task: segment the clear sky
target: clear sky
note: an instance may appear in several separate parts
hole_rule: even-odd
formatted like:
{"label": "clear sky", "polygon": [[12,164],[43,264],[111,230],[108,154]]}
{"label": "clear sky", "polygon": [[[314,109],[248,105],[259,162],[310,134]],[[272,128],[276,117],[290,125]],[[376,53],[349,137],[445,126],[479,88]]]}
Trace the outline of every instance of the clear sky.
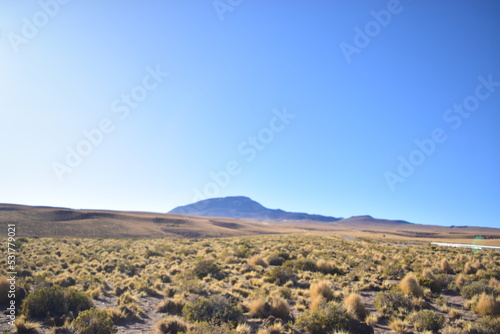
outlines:
{"label": "clear sky", "polygon": [[0,166],[0,202],[82,208],[153,211],[164,212],[202,198],[241,195],[249,196],[268,207],[342,217],[369,214],[377,218],[401,219],[420,224],[500,226],[498,206],[500,195],[500,2],[496,1],[410,1],[230,0],[176,1],[95,1],[42,0],[38,1],[0,1],[0,136],[2,162]]}

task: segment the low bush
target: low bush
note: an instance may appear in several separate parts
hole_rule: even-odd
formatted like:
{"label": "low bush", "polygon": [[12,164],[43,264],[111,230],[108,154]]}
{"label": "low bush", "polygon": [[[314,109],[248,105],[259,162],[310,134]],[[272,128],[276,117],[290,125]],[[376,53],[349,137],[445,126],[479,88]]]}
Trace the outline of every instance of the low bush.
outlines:
{"label": "low bush", "polygon": [[495,295],[496,292],[494,288],[490,286],[489,285],[487,280],[481,280],[479,281],[474,281],[467,285],[464,285],[460,290],[461,295],[466,298],[470,299],[476,295],[480,295],[483,293],[485,293],[489,295]]}
{"label": "low bush", "polygon": [[197,277],[199,278],[203,278],[209,275],[210,275],[217,279],[222,279],[224,276],[219,265],[212,260],[199,260],[194,266],[192,269],[192,273]]}
{"label": "low bush", "polygon": [[269,269],[264,275],[264,280],[267,282],[273,283],[279,285],[283,285],[289,281],[292,281],[294,284],[297,280],[297,276],[293,273],[291,269],[283,267],[276,267]]}
{"label": "low bush", "polygon": [[61,317],[67,315],[71,312],[76,315],[81,311],[90,309],[93,305],[91,298],[87,294],[78,291],[74,288],[64,288],[56,285],[49,288],[42,288],[33,292],[24,300],[21,312],[29,318],[37,317],[41,318],[54,317]]}
{"label": "low bush", "polygon": [[297,329],[305,331],[311,334],[321,334],[336,330],[349,330],[349,318],[346,314],[345,309],[339,304],[333,301],[328,303],[323,307],[321,307],[313,311],[309,310],[303,312],[297,317],[296,324]]}
{"label": "low bush", "polygon": [[228,294],[224,295],[215,295],[208,298],[201,297],[194,302],[188,303],[183,307],[183,313],[188,321],[199,322],[205,321],[217,324],[224,322],[236,322],[242,317],[242,313],[238,307],[236,298]]}
{"label": "low bush", "polygon": [[500,333],[500,317],[486,317],[478,321],[473,323],[468,333],[471,334],[496,334]]}
{"label": "low bush", "polygon": [[430,310],[421,310],[410,315],[409,320],[416,330],[420,332],[425,331],[437,331],[442,328],[445,322],[445,318],[443,316],[439,315],[434,312]]}
{"label": "low bush", "polygon": [[72,326],[75,330],[77,334],[111,334],[115,332],[113,328],[113,323],[107,311],[102,309],[93,308],[81,312],[77,318],[72,322]]}
{"label": "low bush", "polygon": [[413,306],[411,297],[405,295],[401,292],[396,290],[391,290],[389,291],[379,292],[374,300],[374,304],[376,308],[382,315],[387,316],[391,316],[396,315],[400,313],[406,314],[413,310]]}

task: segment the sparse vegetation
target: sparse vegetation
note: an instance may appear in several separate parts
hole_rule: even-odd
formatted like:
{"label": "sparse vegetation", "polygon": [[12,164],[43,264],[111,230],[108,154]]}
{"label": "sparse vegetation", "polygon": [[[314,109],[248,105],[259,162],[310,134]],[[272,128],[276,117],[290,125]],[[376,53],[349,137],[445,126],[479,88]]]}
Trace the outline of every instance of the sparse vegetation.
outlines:
{"label": "sparse vegetation", "polygon": [[[19,256],[25,269],[16,284],[19,290],[26,292],[16,324],[19,333],[75,334],[80,333],[109,333],[124,326],[143,324],[145,332],[200,334],[224,333],[235,334],[275,333],[280,334],[335,333],[368,334],[375,330],[382,333],[440,331],[447,334],[469,334],[498,333],[500,312],[500,255],[495,251],[473,252],[459,249],[433,248],[428,245],[396,246],[367,239],[349,241],[333,236],[303,235],[273,235],[269,236],[207,239],[65,239],[27,238],[22,244]],[[0,268],[0,292],[9,290],[5,269]]]}

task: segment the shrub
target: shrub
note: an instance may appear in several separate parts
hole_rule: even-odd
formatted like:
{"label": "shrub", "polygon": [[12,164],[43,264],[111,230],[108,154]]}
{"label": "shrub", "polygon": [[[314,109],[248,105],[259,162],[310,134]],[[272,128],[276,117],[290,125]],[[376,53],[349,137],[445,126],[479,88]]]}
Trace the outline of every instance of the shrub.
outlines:
{"label": "shrub", "polygon": [[264,280],[267,282],[273,283],[279,285],[283,285],[289,281],[292,281],[294,284],[297,280],[297,276],[288,268],[280,267],[276,267],[267,271],[264,275]]}
{"label": "shrub", "polygon": [[313,272],[317,271],[316,263],[312,260],[302,258],[295,261],[289,261],[284,265],[287,265],[291,266],[296,269],[302,271],[309,271]]}
{"label": "shrub", "polygon": [[324,298],[328,301],[333,300],[334,296],[333,290],[330,286],[326,281],[324,281],[314,284],[310,287],[310,298],[315,299],[319,296],[323,297]]}
{"label": "shrub", "polygon": [[419,284],[418,280],[414,274],[410,273],[405,276],[401,281],[399,285],[401,289],[405,294],[410,295],[417,297],[422,297],[423,295],[423,291]]}
{"label": "shrub", "polygon": [[93,308],[88,310],[82,311],[76,319],[72,322],[72,326],[78,334],[109,334],[114,333],[113,327],[113,323],[107,311],[102,309]]}
{"label": "shrub", "polygon": [[486,293],[482,293],[474,309],[475,312],[483,316],[490,315],[500,315],[500,302],[496,300],[494,296],[488,295]]}
{"label": "shrub", "polygon": [[49,288],[42,288],[32,293],[24,300],[22,308],[22,313],[28,317],[38,317],[42,318],[49,317],[61,317],[66,315],[70,312],[76,315],[81,311],[87,310],[94,306],[93,305],[92,301],[87,294],[80,292],[73,288],[69,288],[65,289],[56,285]]}
{"label": "shrub", "polygon": [[410,315],[409,319],[412,324],[416,330],[420,332],[425,331],[437,331],[443,327],[445,320],[443,316],[439,315],[434,312],[430,310],[421,310]]}
{"label": "shrub", "polygon": [[179,318],[170,317],[168,318],[164,318],[157,322],[156,327],[156,333],[159,334],[174,334],[187,332],[188,328],[187,324],[181,319]]}
{"label": "shrub", "polygon": [[345,309],[339,304],[332,301],[327,304],[323,307],[318,308],[317,310],[311,311],[312,310],[305,311],[298,316],[296,322],[296,326],[299,330],[303,330],[311,334],[320,334],[335,330],[347,330],[349,327],[349,318],[345,313]]}
{"label": "shrub", "polygon": [[223,278],[224,276],[219,266],[212,260],[201,260],[196,263],[192,269],[193,274],[199,278],[203,278],[209,275],[209,274],[213,276],[214,278],[219,279]]}
{"label": "shrub", "polygon": [[270,255],[267,259],[267,261],[269,265],[280,266],[284,263],[285,259],[283,257],[276,255]]}
{"label": "shrub", "polygon": [[400,312],[403,313],[407,313],[413,309],[413,306],[411,298],[396,290],[387,291],[379,292],[374,300],[374,304],[377,310],[383,315],[388,316],[395,315]]}
{"label": "shrub", "polygon": [[500,318],[498,317],[495,318],[491,317],[485,317],[474,323],[469,330],[469,334],[496,334],[500,333]]}
{"label": "shrub", "polygon": [[242,315],[241,312],[237,306],[237,302],[236,298],[227,294],[225,295],[215,295],[208,298],[200,298],[196,301],[185,305],[183,309],[183,313],[187,320],[197,322],[205,321],[217,324],[224,322],[234,322],[240,319]]}
{"label": "shrub", "polygon": [[363,320],[367,316],[367,312],[363,303],[360,295],[355,293],[351,293],[344,301],[344,307],[345,307],[348,314],[355,318],[359,320]]}
{"label": "shrub", "polygon": [[488,281],[484,280],[479,280],[481,281],[474,281],[467,285],[462,287],[460,290],[461,295],[466,298],[470,299],[476,295],[481,295],[479,294],[485,293],[490,295],[494,295],[495,293],[495,289],[488,285]]}

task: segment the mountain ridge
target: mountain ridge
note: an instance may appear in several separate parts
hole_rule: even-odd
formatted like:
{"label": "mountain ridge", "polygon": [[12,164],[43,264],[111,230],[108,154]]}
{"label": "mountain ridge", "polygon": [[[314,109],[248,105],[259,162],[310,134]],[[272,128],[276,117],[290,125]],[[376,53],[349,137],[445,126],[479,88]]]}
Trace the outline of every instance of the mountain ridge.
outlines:
{"label": "mountain ridge", "polygon": [[176,207],[167,213],[172,214],[191,215],[207,217],[220,217],[244,219],[270,220],[279,221],[296,221],[307,220],[319,222],[334,222],[344,219],[341,218],[297,212],[288,212],[281,209],[270,209],[265,207],[261,204],[245,196],[230,196],[226,197],[222,197],[206,199],[190,204]]}

